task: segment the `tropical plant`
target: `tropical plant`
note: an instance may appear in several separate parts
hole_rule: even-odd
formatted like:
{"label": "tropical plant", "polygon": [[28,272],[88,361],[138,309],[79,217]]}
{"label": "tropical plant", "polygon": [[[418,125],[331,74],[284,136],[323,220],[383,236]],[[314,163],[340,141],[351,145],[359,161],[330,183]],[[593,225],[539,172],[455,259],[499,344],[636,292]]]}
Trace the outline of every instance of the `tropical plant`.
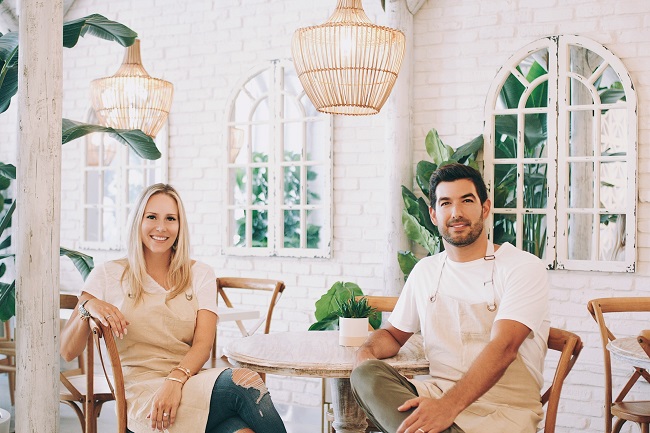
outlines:
{"label": "tropical plant", "polygon": [[[422,195],[418,197],[406,186],[402,185],[402,195],[405,207],[402,212],[402,224],[408,238],[425,249],[428,255],[432,255],[444,250],[437,227],[431,221],[429,211],[429,180],[432,174],[438,167],[455,162],[466,164],[478,169],[476,158],[483,145],[483,136],[479,135],[456,150],[445,144],[441,140],[436,129],[431,129],[425,139],[425,148],[432,161],[423,160],[418,163],[416,169],[416,182],[420,189]],[[419,260],[412,251],[398,251],[398,263],[406,279],[415,265]]]}
{"label": "tropical plant", "polygon": [[[333,284],[331,288],[315,303],[315,316],[317,321],[309,327],[309,330],[331,330],[338,329],[339,317],[368,317],[370,325],[376,330],[381,324],[381,314],[368,305],[363,293],[359,286],[356,283],[339,281]],[[358,300],[357,297],[363,297]]]}
{"label": "tropical plant", "polygon": [[[284,204],[301,204],[300,187],[300,167],[293,165],[283,167],[284,175]],[[268,203],[268,169],[264,167],[257,167],[252,169],[251,190],[253,205],[264,205]],[[284,211],[284,240],[283,247],[288,248],[300,248],[300,211]],[[252,247],[266,247],[268,243],[268,211],[252,210]],[[307,238],[306,243],[308,248],[317,248],[320,241],[320,226],[308,223],[306,232]],[[242,217],[236,220],[238,239],[236,246],[244,245],[246,241],[246,218]],[[246,176],[244,170],[238,172],[235,181],[240,194],[246,194]],[[261,152],[252,152],[252,163],[268,163],[268,155]],[[300,154],[285,150],[284,161],[300,161]],[[307,187],[307,203],[311,203],[321,197],[311,189]],[[317,173],[307,165],[306,179],[310,182],[316,179]]]}
{"label": "tropical plant", "polygon": [[[133,44],[137,36],[135,32],[122,24],[109,20],[99,14],[95,14],[63,24],[63,46],[69,48],[74,47],[81,36],[91,35],[104,39],[117,42],[125,47]],[[158,159],[161,155],[152,138],[138,130],[125,130],[83,123],[63,118],[62,125],[62,144],[92,133],[99,132],[107,133],[122,143],[128,146],[139,156],[146,159]],[[0,113],[6,111],[18,89],[18,54],[19,44],[17,32],[9,32],[4,35],[0,33]],[[5,193],[9,188],[11,181],[17,179],[15,166],[0,162],[0,230],[0,251],[9,248],[12,239],[3,232],[10,226],[13,213],[16,207],[16,201],[7,197]],[[0,283],[0,320],[7,320],[15,314],[15,281]],[[70,258],[84,279],[94,267],[92,257],[66,248],[60,248],[60,254]],[[0,278],[4,275],[7,269],[4,261],[0,266]],[[1,254],[0,260],[12,259],[14,254]]]}

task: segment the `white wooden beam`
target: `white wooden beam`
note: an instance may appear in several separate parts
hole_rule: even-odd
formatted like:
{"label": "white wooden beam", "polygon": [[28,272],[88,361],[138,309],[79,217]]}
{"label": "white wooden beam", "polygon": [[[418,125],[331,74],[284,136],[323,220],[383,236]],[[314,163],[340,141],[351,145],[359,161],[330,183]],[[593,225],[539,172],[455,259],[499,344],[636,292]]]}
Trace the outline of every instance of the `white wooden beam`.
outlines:
{"label": "white wooden beam", "polygon": [[59,264],[62,98],[62,29],[63,17],[62,0],[21,0],[19,8],[19,37],[18,126],[17,207],[14,221],[16,225],[16,301],[17,345],[16,433],[57,433],[59,421]]}

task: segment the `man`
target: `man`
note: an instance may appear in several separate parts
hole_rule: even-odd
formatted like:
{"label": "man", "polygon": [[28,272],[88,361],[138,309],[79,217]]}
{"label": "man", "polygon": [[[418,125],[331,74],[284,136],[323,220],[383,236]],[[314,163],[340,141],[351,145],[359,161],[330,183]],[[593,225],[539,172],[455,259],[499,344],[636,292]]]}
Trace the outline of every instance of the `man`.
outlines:
{"label": "man", "polygon": [[[443,238],[444,252],[421,260],[412,271],[387,325],[372,334],[358,351],[351,380],[356,399],[376,425],[386,433],[502,433],[535,432],[542,415],[540,392],[543,382],[542,371],[549,329],[548,282],[545,267],[539,259],[508,244],[492,245],[483,226],[491,206],[484,181],[477,170],[461,164],[449,164],[441,167],[432,174],[430,182],[430,216]],[[425,380],[407,380],[380,359],[395,355],[412,334],[418,331],[422,333],[431,370]]]}

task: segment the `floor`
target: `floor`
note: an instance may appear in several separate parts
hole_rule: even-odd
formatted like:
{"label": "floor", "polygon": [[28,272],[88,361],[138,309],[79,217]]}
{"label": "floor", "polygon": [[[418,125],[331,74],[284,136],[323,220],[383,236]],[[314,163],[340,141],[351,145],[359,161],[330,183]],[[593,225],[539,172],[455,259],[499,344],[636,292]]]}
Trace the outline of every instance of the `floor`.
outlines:
{"label": "floor", "polygon": [[[282,405],[278,405],[277,409],[285,423],[287,433],[318,433],[321,431],[320,426],[320,408],[301,407]],[[81,433],[81,425],[72,409],[66,405],[60,404],[60,426],[59,431],[65,433]],[[110,402],[104,405],[98,420],[98,433],[116,433],[116,426],[114,404]],[[10,404],[10,399],[8,389],[7,374],[0,374],[0,407],[5,408],[10,412],[12,417],[10,431],[15,433],[14,418],[14,408]]]}

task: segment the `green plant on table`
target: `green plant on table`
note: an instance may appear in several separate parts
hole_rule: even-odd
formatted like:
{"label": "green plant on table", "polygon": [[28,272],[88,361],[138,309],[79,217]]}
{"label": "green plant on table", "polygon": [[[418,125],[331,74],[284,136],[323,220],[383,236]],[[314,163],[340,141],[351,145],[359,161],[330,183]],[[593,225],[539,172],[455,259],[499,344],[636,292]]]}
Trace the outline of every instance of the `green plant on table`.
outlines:
{"label": "green plant on table", "polygon": [[[309,330],[333,330],[338,329],[339,317],[368,317],[370,325],[375,329],[379,328],[381,324],[381,313],[370,307],[360,287],[356,283],[339,281],[333,284],[331,288],[315,303],[315,316],[317,321],[309,327]],[[358,300],[357,297],[363,297]]]}

